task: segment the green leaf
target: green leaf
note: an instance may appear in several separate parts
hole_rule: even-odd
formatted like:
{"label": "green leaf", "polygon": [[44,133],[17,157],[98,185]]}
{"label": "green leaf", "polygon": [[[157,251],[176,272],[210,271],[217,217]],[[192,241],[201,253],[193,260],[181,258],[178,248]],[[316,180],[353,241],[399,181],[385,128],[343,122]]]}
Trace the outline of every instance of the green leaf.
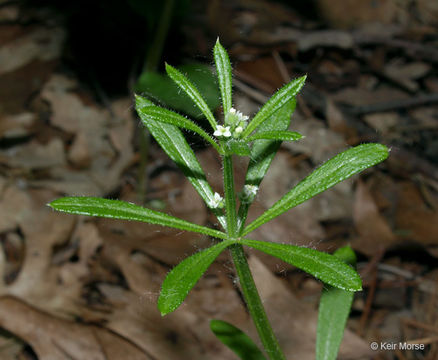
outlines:
{"label": "green leaf", "polygon": [[[142,119],[151,133],[170,158],[175,162],[192,184],[204,201],[208,204],[214,201],[214,193],[210,186],[202,169],[195,155],[179,129],[173,125],[168,124],[147,119]],[[153,105],[150,101],[140,96],[136,95],[136,109],[141,119],[142,117],[142,110],[146,107]],[[221,209],[212,210],[225,230],[226,228],[226,221]]]}
{"label": "green leaf", "polygon": [[274,94],[258,112],[254,117],[242,134],[242,138],[246,138],[262,123],[277,111],[284,105],[291,100],[295,98],[296,94],[300,91],[306,79],[306,76],[303,76],[292,81],[288,84],[284,86]]}
{"label": "green leaf", "polygon": [[[339,347],[343,337],[345,327],[352,303],[354,292],[338,289],[326,284],[323,290],[320,301],[318,317],[317,337],[316,346],[316,360],[336,360]],[[333,255],[341,260],[355,267],[356,260],[355,252],[348,246],[337,250]]]}
{"label": "green leaf", "polygon": [[248,137],[246,141],[251,141],[259,139],[270,139],[280,141],[295,141],[300,139],[304,137],[300,134],[296,132],[288,131],[266,131],[264,132],[258,132],[253,135]]}
{"label": "green leaf", "polygon": [[234,241],[227,240],[203,250],[185,259],[170,271],[162,284],[161,292],[158,301],[158,308],[163,316],[175,310],[179,307],[195,284],[220,253],[228,246],[234,243]]}
{"label": "green leaf", "polygon": [[[148,71],[141,74],[135,87],[135,91],[146,95],[162,105],[184,113],[195,119],[200,120],[203,118],[203,114],[185,93],[180,90],[173,80],[166,75],[155,72]],[[215,75],[211,71],[210,67],[203,64],[187,64],[178,67],[179,70],[187,76],[203,96],[208,106],[213,112],[220,104],[219,98],[220,94],[218,89]]]}
{"label": "green leaf", "polygon": [[207,134],[203,129],[198,126],[192,121],[176,113],[166,109],[160,107],[154,106],[149,106],[141,109],[142,115],[142,121],[148,121],[144,119],[150,119],[155,121],[162,122],[176,126],[182,128],[193,131],[201,136],[211,144],[219,153],[222,151],[218,144],[214,141],[212,137]]}
{"label": "green leaf", "polygon": [[344,180],[363,170],[379,163],[388,157],[388,150],[383,144],[363,144],[349,149],[339,154],[322,165],[314,171],[291,190],[262,215],[247,226],[244,230],[242,236],[246,235],[258,227],[283,213]]}
{"label": "green leaf", "polygon": [[188,95],[195,104],[202,112],[210,123],[213,129],[216,130],[217,124],[215,119],[209,107],[195,85],[192,84],[185,75],[170,65],[166,63],[166,71],[169,77]]}
{"label": "green leaf", "polygon": [[244,142],[238,140],[232,139],[228,140],[224,143],[228,154],[233,154],[241,156],[249,156],[251,152],[250,147]]}
{"label": "green leaf", "polygon": [[[252,185],[259,186],[261,182],[268,170],[272,160],[281,145],[281,141],[260,139],[254,141],[251,149],[250,160],[245,181],[245,185]],[[291,118],[296,106],[296,100],[292,99],[274,114],[260,125],[256,132],[286,131],[289,126]],[[241,232],[244,225],[252,201],[240,204],[238,218],[238,227]]]}
{"label": "green leaf", "polygon": [[210,320],[210,328],[217,338],[234,352],[238,355],[241,360],[266,360],[264,355],[250,337],[246,335],[243,331],[231,324],[227,322],[219,320]]}
{"label": "green leaf", "polygon": [[216,43],[214,47],[214,56],[219,83],[223,107],[224,114],[227,114],[232,106],[232,73],[230,61],[227,53],[220,43],[218,38]]}
{"label": "green leaf", "polygon": [[313,249],[291,245],[253,240],[244,238],[240,240],[241,243],[276,257],[303,270],[328,284],[341,289],[352,291],[357,291],[362,289],[362,283],[360,278],[356,271],[342,261],[331,255]]}
{"label": "green leaf", "polygon": [[226,234],[216,230],[195,224],[189,222],[154,210],[149,209],[130,203],[123,201],[92,197],[63,197],[55,200],[48,204],[51,207],[56,210],[73,214],[102,217],[107,218],[113,218],[125,220],[133,220],[175,228],[188,231],[200,233],[223,239],[227,238]]}

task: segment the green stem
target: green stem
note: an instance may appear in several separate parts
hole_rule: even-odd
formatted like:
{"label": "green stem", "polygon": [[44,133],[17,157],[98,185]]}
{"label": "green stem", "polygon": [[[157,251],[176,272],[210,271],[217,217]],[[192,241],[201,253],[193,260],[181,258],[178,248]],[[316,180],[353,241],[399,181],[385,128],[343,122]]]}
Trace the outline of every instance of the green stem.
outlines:
{"label": "green stem", "polygon": [[272,360],[287,360],[282,352],[268,320],[252,276],[242,245],[238,244],[230,246],[230,250],[237,273],[245,301],[246,301],[248,308],[268,357]]}
{"label": "green stem", "polygon": [[227,230],[230,237],[235,238],[237,235],[237,223],[236,204],[234,184],[233,170],[232,157],[231,155],[224,155],[223,158],[224,184],[225,202],[227,225]]}
{"label": "green stem", "polygon": [[[277,340],[270,325],[254,282],[242,245],[235,243],[230,249],[245,301],[247,304],[248,308],[266,352],[271,360],[286,360],[280,348]],[[232,156],[226,154],[223,158],[224,184],[225,201],[227,224],[227,231],[230,238],[236,238],[241,229],[238,229],[237,223],[236,204],[236,196],[234,188],[234,182]]]}

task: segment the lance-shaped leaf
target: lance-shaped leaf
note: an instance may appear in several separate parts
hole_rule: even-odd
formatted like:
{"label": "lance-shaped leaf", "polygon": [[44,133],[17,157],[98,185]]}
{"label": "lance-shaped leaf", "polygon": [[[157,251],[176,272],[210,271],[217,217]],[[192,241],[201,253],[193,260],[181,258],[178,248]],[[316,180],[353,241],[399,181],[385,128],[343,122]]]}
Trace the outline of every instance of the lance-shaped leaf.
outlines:
{"label": "lance-shaped leaf", "polygon": [[261,225],[329,188],[363,170],[379,163],[388,157],[388,149],[383,144],[363,144],[349,149],[339,154],[322,165],[314,171],[291,190],[262,215],[247,226],[244,230],[242,236],[246,235]]}
{"label": "lance-shaped leaf", "polygon": [[200,233],[223,239],[227,238],[226,234],[214,229],[191,223],[182,219],[177,218],[164,213],[153,210],[123,201],[92,197],[63,197],[55,200],[48,204],[51,207],[56,210],[73,214],[93,216],[126,220],[131,220],[166,226],[183,230]]}
{"label": "lance-shaped leaf", "polygon": [[265,356],[249,336],[246,335],[243,331],[231,324],[227,322],[219,320],[210,320],[210,328],[217,338],[234,352],[238,355],[241,360],[266,360]]}
{"label": "lance-shaped leaf", "polygon": [[[147,94],[148,98],[154,99],[154,103],[158,103],[163,106],[170,109],[176,110],[198,120],[202,119],[204,116],[197,106],[193,102],[167,74],[163,74],[151,71],[146,71],[141,74],[135,87],[135,92]],[[213,110],[217,108],[220,104],[220,94],[215,74],[211,71],[211,67],[203,64],[195,63],[189,63],[178,67],[179,71],[186,75],[202,95],[209,108]]]}
{"label": "lance-shaped leaf", "polygon": [[216,130],[217,123],[210,109],[202,96],[194,85],[179,71],[170,65],[166,64],[166,71],[170,78],[190,97],[195,104],[202,112],[210,123],[213,129]]}
{"label": "lance-shaped leaf", "polygon": [[304,137],[303,136],[297,132],[287,131],[265,131],[261,132],[258,132],[253,135],[249,136],[246,141],[251,141],[259,139],[270,139],[280,141],[295,141],[300,139]]}
{"label": "lance-shaped leaf", "polygon": [[[350,312],[354,294],[354,292],[338,289],[326,284],[323,290],[320,301],[318,316],[317,336],[316,347],[316,360],[336,360],[338,351],[342,340],[347,319]],[[352,266],[355,266],[356,258],[354,251],[349,246],[338,249],[333,255]]]}
{"label": "lance-shaped leaf", "polygon": [[[267,171],[273,159],[281,144],[281,141],[262,139],[254,141],[251,149],[250,160],[245,180],[245,185],[259,186]],[[289,126],[291,118],[296,106],[296,100],[292,99],[274,114],[260,125],[256,133],[260,132],[285,131]],[[239,208],[238,219],[238,229],[242,230],[252,201],[241,203]]]}
{"label": "lance-shaped leaf", "polygon": [[[169,157],[175,162],[192,184],[204,201],[208,204],[215,202],[214,193],[206,179],[206,177],[195,155],[179,129],[173,125],[168,124],[155,121],[146,118],[142,120],[156,140]],[[153,103],[143,97],[136,95],[136,108],[140,118],[143,118],[142,109],[153,105]],[[220,209],[214,209],[213,211],[224,229],[226,229],[226,224],[225,217]]]}
{"label": "lance-shaped leaf", "polygon": [[356,271],[344,262],[329,254],[308,248],[291,245],[253,240],[244,238],[240,240],[241,243],[276,257],[303,270],[319,279],[325,283],[341,289],[352,291],[358,291],[362,289],[362,283],[360,278]]}
{"label": "lance-shaped leaf", "polygon": [[221,149],[211,136],[208,135],[203,129],[198,126],[192,121],[172,111],[156,106],[147,106],[139,110],[142,114],[142,121],[148,121],[145,119],[150,119],[155,121],[162,122],[173,125],[177,127],[182,128],[193,131],[201,136],[211,144],[220,154]]}
{"label": "lance-shaped leaf", "polygon": [[230,61],[227,53],[220,43],[218,38],[214,48],[214,56],[219,83],[223,107],[223,111],[226,115],[232,106],[232,73]]}
{"label": "lance-shaped leaf", "polygon": [[288,102],[293,99],[300,90],[304,84],[307,76],[303,76],[292,81],[288,84],[284,86],[274,94],[258,112],[242,133],[242,138],[246,138],[262,123],[266,120]]}
{"label": "lance-shaped leaf", "polygon": [[179,307],[195,284],[220,253],[228,246],[234,243],[234,241],[227,240],[203,250],[185,259],[170,271],[163,282],[161,292],[158,301],[158,308],[163,316],[175,310]]}

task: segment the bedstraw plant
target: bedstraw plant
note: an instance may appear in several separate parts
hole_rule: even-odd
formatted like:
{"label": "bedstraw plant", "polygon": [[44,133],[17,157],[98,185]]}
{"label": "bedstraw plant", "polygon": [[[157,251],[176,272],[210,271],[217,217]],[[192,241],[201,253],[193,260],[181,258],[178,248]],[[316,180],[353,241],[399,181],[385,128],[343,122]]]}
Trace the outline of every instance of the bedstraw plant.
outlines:
{"label": "bedstraw plant", "polygon": [[[226,249],[230,251],[243,296],[265,351],[265,356],[244,333],[230,324],[217,320],[211,321],[211,329],[217,336],[243,359],[264,359],[266,355],[270,359],[280,360],[285,358],[268,320],[247,262],[244,247],[250,247],[276,257],[314,276],[326,285],[321,301],[317,339],[317,359],[335,359],[351,304],[353,293],[362,289],[361,278],[350,264],[354,256],[352,249],[345,248],[332,255],[309,248],[286,244],[287,239],[282,239],[277,243],[254,240],[249,237],[251,232],[276,217],[344,180],[386,159],[388,155],[388,149],[380,144],[369,143],[350,148],[324,163],[299,183],[260,216],[248,224],[246,220],[249,208],[255,199],[260,185],[282,141],[296,141],[303,137],[299,133],[288,130],[292,114],[295,108],[297,94],[305,83],[306,76],[297,78],[281,88],[259,110],[252,119],[232,106],[232,72],[228,54],[218,41],[213,49],[223,112],[223,121],[218,122],[201,94],[185,75],[166,63],[166,73],[191,100],[208,120],[210,131],[206,131],[186,117],[156,105],[142,96],[135,95],[136,109],[141,120],[161,147],[182,171],[217,218],[218,229],[211,228],[189,222],[160,212],[122,201],[91,197],[66,197],[55,200],[49,204],[55,210],[76,214],[140,221],[208,235],[214,240],[213,245],[185,259],[170,271],[163,282],[157,306],[163,316],[176,310],[199,279],[220,253]],[[223,194],[213,191],[200,164],[180,129],[193,132],[200,136],[220,154],[223,166]],[[233,171],[233,156],[248,156],[249,160],[243,188],[236,190]],[[333,322],[340,324],[333,328]]]}

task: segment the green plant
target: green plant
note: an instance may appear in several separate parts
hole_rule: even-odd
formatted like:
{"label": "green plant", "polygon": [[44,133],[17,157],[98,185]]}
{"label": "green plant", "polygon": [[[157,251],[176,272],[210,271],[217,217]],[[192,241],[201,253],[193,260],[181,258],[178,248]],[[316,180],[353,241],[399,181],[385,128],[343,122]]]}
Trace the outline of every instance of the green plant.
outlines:
{"label": "green plant", "polygon": [[[143,123],[166,153],[179,167],[217,218],[222,230],[214,229],[188,222],[160,212],[117,200],[85,197],[68,197],[55,200],[49,204],[53,209],[75,214],[141,221],[204,234],[219,240],[216,244],[185,259],[170,271],[163,283],[158,302],[160,312],[165,315],[177,309],[201,276],[220,253],[226,248],[230,250],[245,300],[267,355],[271,359],[285,359],[269,323],[250,271],[243,246],[248,246],[274,256],[311,274],[333,288],[340,289],[349,296],[355,291],[361,290],[361,279],[353,268],[337,257],[305,247],[254,240],[246,237],[254,230],[265,223],[349,177],[386,159],[388,155],[387,147],[379,144],[363,144],[349,149],[329,160],[315,170],[254,221],[246,225],[247,214],[271,162],[283,140],[293,141],[302,138],[300,134],[288,130],[291,116],[295,108],[295,97],[305,82],[305,77],[297,78],[277,91],[251,120],[232,107],[231,65],[227,53],[218,41],[213,49],[225,121],[220,125],[196,87],[179,71],[166,64],[167,74],[192,101],[204,115],[213,130],[211,135],[190,120],[176,113],[156,106],[151,101],[136,95],[136,109]],[[194,153],[185,139],[180,129],[185,129],[196,133],[213,146],[221,155],[223,162],[224,197],[213,191]],[[233,155],[250,156],[244,187],[238,194],[235,189],[233,170]],[[234,327],[222,328],[222,339],[230,339],[223,332],[236,333]],[[248,338],[239,334],[237,342],[245,341],[248,346]],[[221,333],[216,322],[211,326],[217,335]],[[336,354],[338,345],[328,348]],[[344,301],[343,309],[347,307],[348,301]],[[324,328],[320,334],[329,333]]]}

